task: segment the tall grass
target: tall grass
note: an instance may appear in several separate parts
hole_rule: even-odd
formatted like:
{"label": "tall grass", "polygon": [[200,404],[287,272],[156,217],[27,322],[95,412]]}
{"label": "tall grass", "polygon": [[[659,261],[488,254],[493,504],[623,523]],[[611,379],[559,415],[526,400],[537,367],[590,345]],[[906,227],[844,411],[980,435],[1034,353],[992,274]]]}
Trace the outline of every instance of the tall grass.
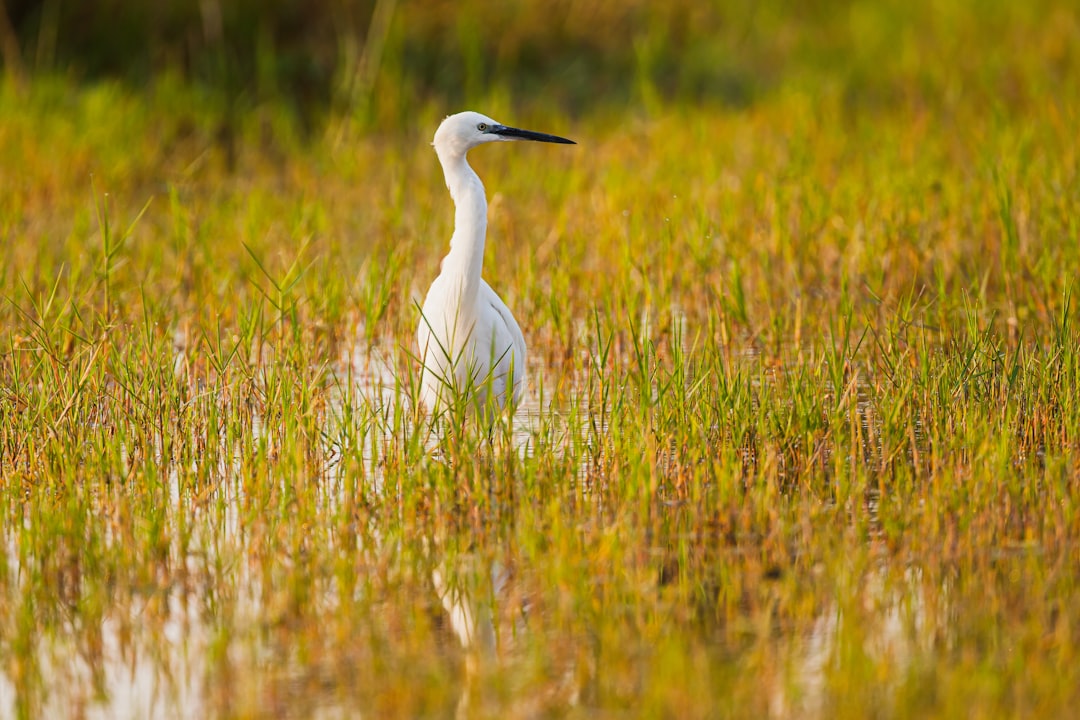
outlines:
{"label": "tall grass", "polygon": [[[563,111],[545,104],[531,77],[571,77],[572,52],[523,64],[530,42],[565,48],[566,33],[607,48],[624,25],[583,33],[580,22],[552,23],[539,6],[460,16],[454,41],[480,58],[445,70],[468,79],[433,88],[415,71],[408,38],[440,37],[452,8],[438,6],[420,27],[396,24],[417,9],[399,5],[367,116],[355,106],[330,107],[314,134],[274,101],[236,110],[229,141],[220,132],[226,100],[169,72],[139,91],[115,80],[82,84],[47,73],[0,89],[0,600],[0,716],[220,717],[341,715],[918,717],[1067,715],[1078,701],[1080,458],[1078,287],[1077,16],[1064,6],[948,3],[908,10],[888,4],[740,9],[746,24],[689,9],[597,9],[659,30],[635,37],[633,82],[587,106],[568,82]],[[415,406],[417,307],[451,235],[452,211],[429,139],[441,115],[466,105],[579,141],[574,153],[511,145],[472,153],[491,200],[486,277],[522,321],[530,348],[528,400],[514,421],[489,428],[462,414],[437,432]],[[683,59],[715,67],[705,49],[714,22],[763,49],[746,60],[753,90],[731,103],[664,69]],[[493,645],[462,647],[452,622],[463,607],[492,629]],[[498,76],[493,57],[524,68],[521,82]]]}

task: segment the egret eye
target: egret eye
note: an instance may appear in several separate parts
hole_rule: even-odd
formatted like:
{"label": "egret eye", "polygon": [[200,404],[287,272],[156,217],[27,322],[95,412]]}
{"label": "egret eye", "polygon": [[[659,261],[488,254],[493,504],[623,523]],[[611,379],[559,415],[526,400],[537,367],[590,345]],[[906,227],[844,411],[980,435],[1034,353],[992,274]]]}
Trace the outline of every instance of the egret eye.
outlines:
{"label": "egret eye", "polygon": [[488,129],[488,125],[485,123],[480,123],[477,125],[477,129],[481,132],[486,132]]}

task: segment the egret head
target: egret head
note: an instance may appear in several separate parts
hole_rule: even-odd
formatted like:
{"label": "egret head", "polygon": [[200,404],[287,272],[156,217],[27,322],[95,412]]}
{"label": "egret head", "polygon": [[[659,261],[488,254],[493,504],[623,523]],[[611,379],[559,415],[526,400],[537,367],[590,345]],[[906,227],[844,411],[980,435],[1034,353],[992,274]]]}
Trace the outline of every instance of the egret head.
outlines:
{"label": "egret head", "polygon": [[490,142],[517,140],[529,140],[543,142],[567,144],[576,144],[572,140],[552,135],[509,127],[501,124],[491,118],[476,112],[466,111],[449,116],[441,123],[434,136],[433,144],[438,154],[463,155],[469,150],[478,145]]}

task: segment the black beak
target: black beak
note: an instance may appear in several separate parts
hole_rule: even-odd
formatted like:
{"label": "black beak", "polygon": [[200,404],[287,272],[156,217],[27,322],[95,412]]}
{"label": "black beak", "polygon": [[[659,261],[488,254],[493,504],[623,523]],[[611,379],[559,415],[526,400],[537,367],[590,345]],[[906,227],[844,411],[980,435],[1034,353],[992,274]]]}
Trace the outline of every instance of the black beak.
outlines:
{"label": "black beak", "polygon": [[576,142],[562,137],[549,134],[514,128],[500,125],[492,126],[488,131],[489,133],[505,137],[526,140],[551,143],[568,144],[576,144]]}

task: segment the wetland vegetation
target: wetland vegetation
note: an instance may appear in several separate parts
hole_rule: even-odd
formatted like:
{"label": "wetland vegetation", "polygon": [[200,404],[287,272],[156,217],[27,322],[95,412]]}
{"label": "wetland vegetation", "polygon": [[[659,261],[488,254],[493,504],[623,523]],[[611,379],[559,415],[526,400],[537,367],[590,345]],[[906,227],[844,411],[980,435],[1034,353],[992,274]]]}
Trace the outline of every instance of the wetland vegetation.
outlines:
{"label": "wetland vegetation", "polygon": [[[50,27],[66,31],[65,5],[13,17],[19,56],[6,45],[0,126],[0,717],[77,717],[1063,717],[1080,704],[1080,142],[1080,12],[1068,2],[894,2],[634,3],[399,3],[314,3],[308,46],[266,22],[223,51],[244,13],[223,18],[225,40],[200,46],[200,64],[127,47],[145,66],[121,73],[85,39],[48,43]],[[446,250],[454,214],[430,140],[443,115],[467,108],[576,139],[567,153],[522,145],[470,154],[490,197],[485,277],[513,310],[529,343],[529,385],[516,416],[487,428],[460,412],[435,429],[416,407],[418,305]],[[178,13],[131,25],[164,48]],[[335,27],[336,12],[366,18],[354,36]],[[311,58],[308,87],[298,92],[295,57]]]}

